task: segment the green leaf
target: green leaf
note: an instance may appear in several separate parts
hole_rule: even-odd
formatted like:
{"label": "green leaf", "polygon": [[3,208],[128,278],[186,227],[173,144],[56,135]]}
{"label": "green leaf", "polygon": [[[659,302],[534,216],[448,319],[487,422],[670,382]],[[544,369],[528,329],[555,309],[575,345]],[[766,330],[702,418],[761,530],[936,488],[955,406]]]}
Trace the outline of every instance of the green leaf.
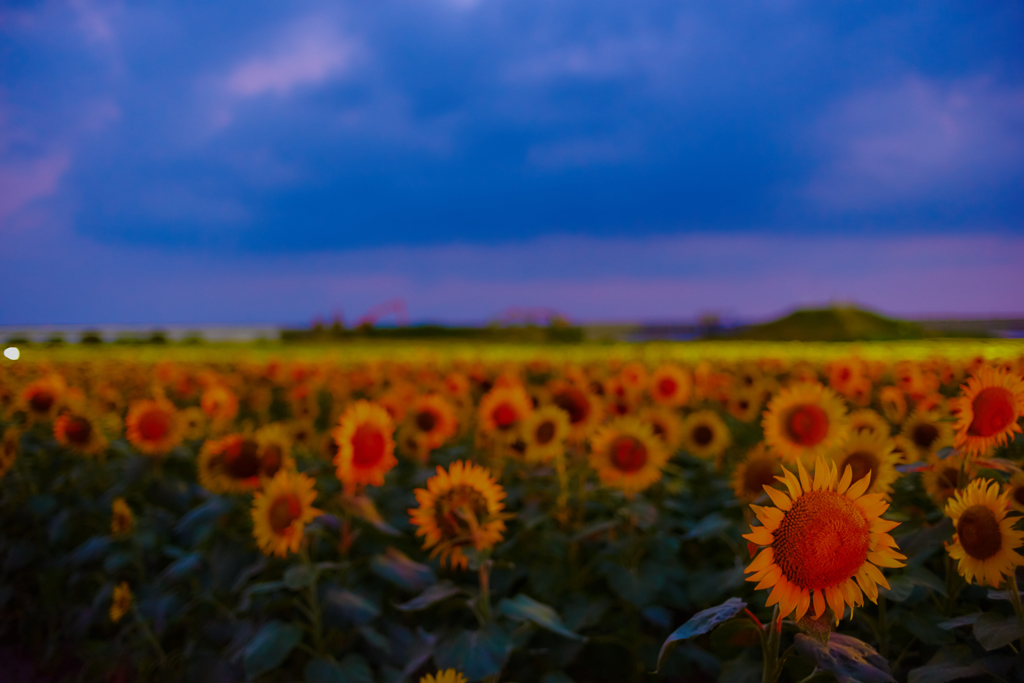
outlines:
{"label": "green leaf", "polygon": [[380,614],[380,609],[372,602],[350,591],[338,589],[328,589],[324,595],[324,602],[325,606],[338,612],[345,620],[354,625],[362,625],[370,622]]}
{"label": "green leaf", "polygon": [[433,657],[439,669],[453,668],[462,673],[470,681],[477,681],[500,673],[512,648],[512,644],[508,637],[498,625],[491,623],[476,631],[459,631],[444,638],[437,644]]}
{"label": "green leaf", "polygon": [[214,496],[182,516],[174,526],[174,533],[188,544],[193,546],[205,537],[208,533],[212,531],[219,519],[230,511],[233,505],[232,501],[226,497]]}
{"label": "green leaf", "polygon": [[988,674],[990,670],[979,664],[970,664],[958,666],[947,664],[931,665],[915,668],[908,673],[907,683],[946,683],[950,681],[962,680]]}
{"label": "green leaf", "polygon": [[305,667],[305,683],[373,683],[373,674],[366,660],[358,654],[350,654],[344,658],[340,664],[332,660],[319,658],[311,660]]}
{"label": "green leaf", "polygon": [[106,536],[94,536],[87,540],[70,554],[69,559],[75,564],[84,564],[98,559],[107,552],[111,545],[111,539]]}
{"label": "green leaf", "polygon": [[719,624],[735,616],[746,607],[746,603],[738,598],[732,598],[717,606],[699,612],[672,633],[664,642],[659,653],[656,666],[659,668],[667,652],[680,641],[709,632]]}
{"label": "green leaf", "polygon": [[123,550],[108,555],[104,561],[104,571],[109,574],[113,574],[133,561],[134,555],[132,551]]}
{"label": "green leaf", "polygon": [[682,537],[687,540],[705,540],[723,533],[732,528],[732,523],[717,512],[713,512],[702,519]]}
{"label": "green leaf", "polygon": [[437,581],[434,573],[429,566],[414,561],[400,551],[394,548],[388,548],[385,553],[374,557],[371,561],[370,568],[377,575],[404,589],[411,591],[421,591]]}
{"label": "green leaf", "polygon": [[855,638],[837,633],[832,633],[826,645],[804,634],[796,634],[794,644],[797,652],[811,659],[819,669],[833,673],[840,683],[895,683],[886,661],[869,645]]}
{"label": "green leaf", "polygon": [[176,560],[165,569],[162,575],[163,578],[170,581],[179,581],[187,578],[199,570],[203,560],[201,555],[197,553],[189,553]]}
{"label": "green leaf", "polygon": [[252,597],[256,595],[273,592],[285,588],[284,581],[272,581],[254,584],[247,588],[243,593],[239,601],[238,608],[241,611],[246,611],[251,605]]}
{"label": "green leaf", "polygon": [[301,564],[290,567],[285,573],[283,579],[285,586],[291,590],[296,591],[300,590],[314,584],[317,576],[317,572],[315,568],[306,564]]}
{"label": "green leaf", "polygon": [[973,625],[983,613],[979,612],[970,614],[936,623],[938,627],[945,630],[951,630],[958,627],[968,625]]}
{"label": "green leaf", "polygon": [[1003,647],[1024,636],[1024,624],[1016,615],[1005,616],[992,612],[981,614],[974,623],[973,632],[975,637],[985,650],[989,651]]}
{"label": "green leaf", "polygon": [[243,663],[247,677],[251,680],[278,667],[286,659],[293,649],[301,640],[301,632],[299,628],[293,625],[278,621],[272,621],[264,625],[245,649],[243,655]]}
{"label": "green leaf", "polygon": [[429,587],[418,596],[404,603],[395,605],[396,608],[402,611],[418,611],[454,596],[464,592],[463,590],[449,581],[445,580]]}
{"label": "green leaf", "polygon": [[540,627],[570,639],[582,642],[587,641],[586,637],[577,634],[567,628],[559,615],[551,606],[538,602],[524,594],[519,594],[513,598],[501,600],[498,606],[498,612],[516,621],[529,621]]}

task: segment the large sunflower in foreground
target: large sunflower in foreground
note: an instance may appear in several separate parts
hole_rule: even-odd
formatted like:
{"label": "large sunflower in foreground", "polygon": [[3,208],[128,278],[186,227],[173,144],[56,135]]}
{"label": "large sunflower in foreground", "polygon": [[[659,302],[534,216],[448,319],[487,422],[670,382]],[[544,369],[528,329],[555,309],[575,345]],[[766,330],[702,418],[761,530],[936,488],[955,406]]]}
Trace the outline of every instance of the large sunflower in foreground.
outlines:
{"label": "large sunflower in foreground", "polygon": [[794,612],[798,621],[814,606],[814,618],[820,618],[830,606],[837,624],[848,606],[862,605],[864,595],[877,602],[878,586],[890,587],[878,567],[901,567],[904,559],[889,532],[899,523],[880,518],[889,506],[880,494],[864,494],[870,482],[867,476],[853,483],[851,470],[847,468],[840,479],[836,466],[818,459],[812,480],[802,463],[797,461],[799,477],[786,468],[782,479],[790,494],[765,486],[776,507],[751,506],[763,526],[754,527],[744,538],[763,548],[744,572],[753,574],[746,580],[758,582],[756,589],[772,588],[766,605],[779,604],[782,618]]}
{"label": "large sunflower in foreground", "polygon": [[847,435],[847,418],[845,404],[832,390],[816,382],[799,382],[782,389],[769,403],[762,421],[765,442],[788,461],[794,462],[800,459],[811,459],[824,454],[841,444]]}
{"label": "large sunflower in foreground", "polygon": [[306,525],[324,512],[311,506],[317,495],[314,480],[309,476],[289,470],[281,470],[264,486],[263,491],[255,491],[251,513],[254,526],[253,533],[261,552],[284,557],[290,552],[297,553]]}
{"label": "large sunflower in foreground", "polygon": [[1003,577],[1013,572],[1017,566],[1024,564],[1024,557],[1014,550],[1024,544],[1024,531],[1015,530],[1014,525],[1018,517],[1007,517],[1009,492],[999,493],[999,484],[989,479],[976,479],[948,500],[944,513],[952,519],[956,531],[952,544],[947,544],[947,550],[951,558],[958,561],[958,572],[970,583],[977,583],[998,588],[1003,582]]}
{"label": "large sunflower in foreground", "polygon": [[360,400],[350,406],[340,418],[338,426],[332,430],[330,435],[338,447],[334,460],[338,479],[347,486],[361,486],[366,485],[383,486],[385,474],[398,463],[394,455],[395,444],[393,437],[394,429],[391,417],[383,407],[371,402]]}
{"label": "large sunflower in foreground", "polygon": [[463,547],[472,546],[481,551],[492,547],[502,539],[505,528],[503,509],[506,495],[503,489],[495,480],[488,469],[462,460],[453,463],[447,470],[438,465],[436,475],[427,480],[427,489],[415,489],[415,494],[419,507],[408,510],[412,522],[417,528],[416,535],[424,537],[423,550],[433,548],[430,557],[440,556],[442,567],[447,559],[453,568],[468,568],[468,559],[462,552]]}
{"label": "large sunflower in foreground", "polygon": [[955,427],[955,446],[966,453],[977,456],[982,455],[991,448],[1005,443],[1022,430],[1018,421],[1024,413],[1024,380],[1006,370],[983,366],[962,386],[963,394],[956,402],[958,412]]}
{"label": "large sunflower in foreground", "polygon": [[161,397],[153,400],[145,399],[132,402],[125,421],[126,437],[139,452],[147,455],[160,456],[169,452],[181,442],[183,435],[177,410],[171,402]]}
{"label": "large sunflower in foreground", "polygon": [[669,454],[663,444],[654,434],[649,424],[633,417],[622,417],[611,421],[597,430],[591,440],[590,462],[605,485],[621,489],[629,496],[645,489],[661,478],[661,469],[668,460]]}

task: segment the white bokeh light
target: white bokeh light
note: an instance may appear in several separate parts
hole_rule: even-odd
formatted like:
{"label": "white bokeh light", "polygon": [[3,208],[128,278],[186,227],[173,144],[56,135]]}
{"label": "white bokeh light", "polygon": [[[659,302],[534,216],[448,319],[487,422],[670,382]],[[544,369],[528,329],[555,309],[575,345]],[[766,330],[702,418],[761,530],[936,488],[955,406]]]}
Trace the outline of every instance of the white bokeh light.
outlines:
{"label": "white bokeh light", "polygon": [[18,348],[13,346],[11,347],[7,347],[4,351],[4,356],[10,360],[18,360],[20,356],[20,352]]}

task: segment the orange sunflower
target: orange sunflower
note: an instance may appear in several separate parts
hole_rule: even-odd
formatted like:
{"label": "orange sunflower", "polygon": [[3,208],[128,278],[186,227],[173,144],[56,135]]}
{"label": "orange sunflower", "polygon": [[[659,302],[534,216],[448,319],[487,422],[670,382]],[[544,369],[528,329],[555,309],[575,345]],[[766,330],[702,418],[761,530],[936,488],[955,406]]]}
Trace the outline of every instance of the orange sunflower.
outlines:
{"label": "orange sunflower", "polygon": [[847,418],[845,404],[832,390],[816,382],[802,382],[785,387],[769,402],[762,421],[765,443],[789,462],[817,457],[840,445],[847,437]]}
{"label": "orange sunflower", "polygon": [[905,422],[900,433],[914,450],[913,456],[915,460],[924,460],[944,447],[953,445],[953,432],[949,423],[941,420],[936,413],[920,413],[915,411]]}
{"label": "orange sunflower", "polygon": [[719,459],[732,442],[731,435],[727,425],[715,411],[709,410],[702,410],[693,413],[684,420],[682,430],[682,441],[684,450],[695,456],[706,459]]}
{"label": "orange sunflower", "polygon": [[527,392],[519,384],[497,385],[481,398],[478,410],[480,428],[485,434],[495,437],[502,441],[514,440],[519,424],[533,412],[533,405]]}
{"label": "orange sunflower", "polygon": [[959,490],[961,478],[961,470],[963,470],[963,479],[965,483],[972,480],[977,469],[973,459],[966,455],[954,452],[945,458],[940,458],[938,454],[933,453],[927,458],[928,467],[922,471],[922,483],[926,491],[940,507]]}
{"label": "orange sunflower", "polygon": [[59,375],[51,375],[34,381],[25,387],[21,394],[21,400],[31,421],[43,421],[52,419],[56,414],[62,399],[67,390],[67,386],[63,377]]}
{"label": "orange sunflower", "polygon": [[902,390],[894,386],[886,386],[879,391],[878,400],[884,414],[887,419],[893,424],[897,425],[901,424],[906,417],[907,413],[907,402]]}
{"label": "orange sunflower", "polygon": [[117,497],[112,503],[111,536],[122,536],[131,533],[134,523],[134,517],[131,509],[128,505],[123,497]]}
{"label": "orange sunflower", "polygon": [[591,439],[590,462],[605,485],[623,490],[629,498],[661,479],[661,469],[668,460],[669,455],[663,444],[654,434],[649,424],[633,417],[615,418],[597,430]]}
{"label": "orange sunflower", "polygon": [[309,476],[289,470],[281,470],[264,486],[263,490],[254,492],[251,514],[254,526],[253,533],[259,547],[264,554],[285,557],[289,552],[294,553],[298,551],[306,525],[324,512],[311,506],[317,495],[314,480]]}
{"label": "orange sunflower", "polygon": [[172,403],[162,398],[132,401],[126,419],[126,435],[129,441],[138,451],[147,455],[160,456],[168,453],[181,442],[183,435],[177,410]]}
{"label": "orange sunflower", "polygon": [[675,410],[665,407],[653,406],[645,409],[637,416],[643,421],[650,425],[655,436],[659,439],[670,454],[675,452],[679,447],[682,439],[683,421]]}
{"label": "orange sunflower", "polygon": [[668,363],[658,367],[651,376],[648,388],[651,398],[657,403],[672,407],[684,406],[689,400],[693,382],[692,377],[687,371],[677,365]]}
{"label": "orange sunflower", "polygon": [[65,413],[58,416],[54,424],[54,438],[63,446],[83,455],[97,456],[102,454],[107,445],[107,441],[94,421],[84,414],[78,413]]}
{"label": "orange sunflower", "polygon": [[349,406],[339,420],[339,424],[330,433],[338,448],[334,460],[338,479],[348,487],[358,487],[368,485],[383,486],[385,476],[397,463],[394,453],[394,427],[390,415],[379,404],[361,400]]}
{"label": "orange sunflower", "polygon": [[861,432],[852,436],[839,448],[828,455],[840,471],[844,471],[847,467],[851,468],[854,480],[859,481],[866,476],[869,480],[868,493],[879,493],[888,498],[892,491],[892,484],[900,476],[895,466],[900,463],[900,458],[894,451],[894,444],[886,435]]}
{"label": "orange sunflower", "polygon": [[211,422],[221,425],[225,425],[233,420],[237,416],[239,404],[236,394],[229,388],[220,382],[216,382],[207,387],[202,394],[200,401],[200,406]]}
{"label": "orange sunflower", "polygon": [[571,429],[568,416],[563,410],[553,405],[548,405],[535,410],[523,423],[521,429],[521,437],[525,448],[523,455],[528,462],[547,462],[564,454],[566,441]]}
{"label": "orange sunflower", "polygon": [[995,446],[1004,444],[1022,430],[1018,421],[1024,413],[1024,380],[1007,370],[984,366],[975,372],[962,387],[963,394],[957,401],[958,412],[955,427],[955,446],[964,452],[976,456],[982,455]]}
{"label": "orange sunflower", "polygon": [[745,502],[751,502],[764,495],[764,486],[777,486],[777,479],[782,473],[782,462],[780,456],[767,448],[765,444],[761,442],[751,449],[741,463],[736,467],[731,479],[733,490],[738,499]]}
{"label": "orange sunflower", "polygon": [[571,439],[577,442],[583,441],[602,420],[602,411],[600,401],[590,392],[580,386],[562,381],[551,382],[550,388],[553,403],[568,414],[571,428]]}
{"label": "orange sunflower", "polygon": [[766,606],[779,603],[781,618],[793,613],[798,621],[814,606],[814,618],[820,618],[829,606],[837,624],[845,612],[845,608],[863,605],[863,596],[877,602],[877,586],[890,587],[878,567],[902,567],[904,559],[889,532],[899,523],[880,518],[889,506],[880,494],[864,494],[870,482],[867,476],[854,483],[851,470],[847,469],[840,478],[835,466],[818,458],[812,479],[799,459],[797,463],[799,477],[786,468],[782,479],[790,494],[766,486],[775,507],[751,506],[762,526],[753,526],[745,538],[762,549],[744,571],[753,575],[746,580],[758,583],[757,589],[772,588]]}
{"label": "orange sunflower", "polygon": [[[956,530],[952,544],[947,544],[947,550],[951,558],[958,561],[958,572],[969,582],[998,588],[1003,582],[1003,577],[1011,574],[1017,566],[1024,565],[1024,558],[1015,549],[1024,544],[1024,532],[1014,528],[1019,516],[1007,517],[1009,491],[1000,494],[998,483],[985,478],[972,481],[965,489],[956,493],[947,503],[944,514],[952,519]],[[1015,583],[1011,589],[1016,590]]]}
{"label": "orange sunflower", "polygon": [[433,450],[441,446],[456,434],[458,430],[458,422],[454,408],[446,399],[436,393],[417,397],[409,408],[407,417],[414,429],[422,435],[422,444],[428,451]]}
{"label": "orange sunflower", "polygon": [[294,463],[283,453],[273,449],[261,448],[261,444],[255,437],[238,434],[231,434],[221,438],[208,440],[204,443],[199,455],[198,464],[198,477],[200,485],[213,493],[245,493],[259,488],[262,480],[275,475],[283,466],[294,467]]}
{"label": "orange sunflower", "polygon": [[491,548],[502,539],[507,515],[503,514],[505,493],[487,468],[459,460],[454,463],[446,470],[438,465],[436,475],[427,480],[427,488],[414,490],[419,507],[408,510],[412,522],[417,528],[416,535],[424,537],[423,550],[433,548],[430,557],[439,556],[442,566],[448,561],[453,568],[468,568],[468,559],[462,551],[462,547],[473,546],[478,552]]}

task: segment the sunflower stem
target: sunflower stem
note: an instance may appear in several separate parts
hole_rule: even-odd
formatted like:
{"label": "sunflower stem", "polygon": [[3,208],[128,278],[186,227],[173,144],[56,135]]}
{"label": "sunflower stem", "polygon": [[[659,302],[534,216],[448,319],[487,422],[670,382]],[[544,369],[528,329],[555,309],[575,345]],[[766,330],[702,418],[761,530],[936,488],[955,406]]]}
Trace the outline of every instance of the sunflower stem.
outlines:
{"label": "sunflower stem", "polygon": [[[1014,567],[1010,573],[1006,580],[1006,589],[1009,593],[1015,612],[1020,620],[1024,623],[1024,606],[1022,606],[1018,585],[1016,578],[1016,572]],[[1024,652],[1024,637],[1020,638],[1021,652]]]}
{"label": "sunflower stem", "polygon": [[319,577],[319,573],[312,563],[307,543],[303,543],[301,555],[303,562],[312,573],[312,580],[308,583],[306,591],[313,638],[316,651],[319,655],[324,655],[322,619],[317,586]]}
{"label": "sunflower stem", "polygon": [[489,576],[493,563],[489,558],[480,563],[479,570],[479,574],[480,592],[478,604],[480,613],[485,624],[491,620],[490,600],[490,585]]}
{"label": "sunflower stem", "polygon": [[767,638],[763,641],[763,670],[762,683],[775,683],[779,675],[779,649],[781,638],[781,618],[779,606],[777,604],[774,609],[772,619],[768,627]]}
{"label": "sunflower stem", "polygon": [[166,660],[166,656],[158,640],[146,621],[139,611],[133,599],[131,607],[136,623],[156,652],[161,667]]}

